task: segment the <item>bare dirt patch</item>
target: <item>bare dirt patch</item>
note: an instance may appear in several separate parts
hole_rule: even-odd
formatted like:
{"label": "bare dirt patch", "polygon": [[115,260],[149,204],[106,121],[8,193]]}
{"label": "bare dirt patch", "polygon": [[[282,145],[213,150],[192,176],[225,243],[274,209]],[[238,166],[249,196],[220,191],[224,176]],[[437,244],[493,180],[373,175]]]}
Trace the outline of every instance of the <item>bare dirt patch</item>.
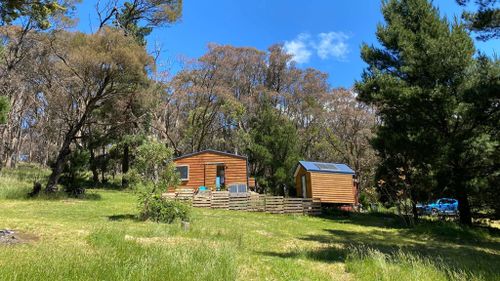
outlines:
{"label": "bare dirt patch", "polygon": [[4,229],[0,229],[0,245],[12,245],[19,244],[28,243],[39,240],[39,238],[35,235],[15,230]]}

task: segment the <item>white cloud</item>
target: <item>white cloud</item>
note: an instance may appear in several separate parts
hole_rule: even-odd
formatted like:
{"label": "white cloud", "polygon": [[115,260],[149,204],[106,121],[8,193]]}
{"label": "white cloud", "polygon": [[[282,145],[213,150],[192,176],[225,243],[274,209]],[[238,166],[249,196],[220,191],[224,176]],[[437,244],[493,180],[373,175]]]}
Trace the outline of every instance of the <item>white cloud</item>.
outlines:
{"label": "white cloud", "polygon": [[297,36],[297,38],[291,41],[285,41],[284,45],[284,49],[288,54],[292,55],[292,60],[299,64],[305,63],[309,62],[312,52],[309,48],[310,42],[310,35],[306,33],[302,33]]}
{"label": "white cloud", "polygon": [[340,60],[344,60],[349,52],[349,48],[347,42],[349,38],[345,33],[341,32],[330,32],[328,33],[322,33],[318,34],[319,42],[315,47],[318,56],[322,59],[327,59],[332,58]]}
{"label": "white cloud", "polygon": [[350,37],[344,33],[332,31],[333,32],[321,33],[317,34],[314,38],[308,33],[301,33],[294,39],[290,41],[285,41],[284,45],[284,49],[288,54],[292,55],[292,60],[298,64],[308,63],[314,52],[321,60],[334,59],[344,61],[349,53],[349,46],[347,41]]}

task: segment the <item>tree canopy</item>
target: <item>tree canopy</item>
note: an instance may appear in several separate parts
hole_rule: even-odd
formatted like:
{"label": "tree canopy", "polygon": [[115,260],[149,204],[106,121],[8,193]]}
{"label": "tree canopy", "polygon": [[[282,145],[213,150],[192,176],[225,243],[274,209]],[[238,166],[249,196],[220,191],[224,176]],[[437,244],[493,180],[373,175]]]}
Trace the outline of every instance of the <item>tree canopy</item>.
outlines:
{"label": "tree canopy", "polygon": [[[375,106],[381,122],[373,142],[382,159],[379,173],[381,184],[403,189],[414,202],[428,198],[419,198],[418,193],[432,194],[424,191],[431,191],[435,194],[456,196],[459,200],[461,222],[471,224],[470,201],[475,188],[473,183],[486,175],[481,162],[494,156],[498,149],[497,130],[484,124],[491,121],[498,122],[496,103],[499,98],[492,95],[479,95],[470,90],[484,86],[490,90],[494,89],[496,78],[486,83],[474,84],[477,64],[485,66],[491,63],[485,58],[479,62],[473,57],[475,51],[473,43],[462,24],[449,22],[439,16],[438,10],[425,0],[386,1],[382,9],[386,24],[378,26],[377,35],[382,47],[363,45],[362,56],[368,65],[361,81],[356,84],[360,100]],[[491,148],[485,151],[476,147]]]}
{"label": "tree canopy", "polygon": [[[495,39],[500,38],[500,4],[498,0],[475,0],[474,2],[478,8],[478,10],[474,12],[464,12],[462,16],[465,20],[469,29],[473,31],[478,33],[478,39],[482,40]],[[460,5],[465,6],[472,1],[469,0],[456,0]]]}
{"label": "tree canopy", "polygon": [[50,28],[50,22],[49,20],[52,15],[58,12],[64,11],[66,9],[64,4],[57,0],[44,0],[40,1],[22,0],[0,0],[0,26],[12,24],[17,19],[23,17],[28,17],[38,28],[45,29]]}

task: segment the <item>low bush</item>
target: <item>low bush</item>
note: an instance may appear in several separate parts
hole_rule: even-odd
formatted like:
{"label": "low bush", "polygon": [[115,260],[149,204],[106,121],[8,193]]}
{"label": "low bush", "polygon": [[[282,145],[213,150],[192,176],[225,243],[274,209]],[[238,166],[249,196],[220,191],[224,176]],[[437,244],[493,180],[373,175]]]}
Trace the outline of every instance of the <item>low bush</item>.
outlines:
{"label": "low bush", "polygon": [[25,182],[18,179],[14,177],[0,176],[0,199],[25,199],[28,197],[28,193],[31,191],[32,187],[29,182]]}
{"label": "low bush", "polygon": [[186,204],[176,200],[167,200],[163,198],[160,194],[146,194],[141,196],[140,211],[140,218],[144,220],[148,219],[156,222],[171,223],[178,219],[182,221],[190,221],[191,207]]}

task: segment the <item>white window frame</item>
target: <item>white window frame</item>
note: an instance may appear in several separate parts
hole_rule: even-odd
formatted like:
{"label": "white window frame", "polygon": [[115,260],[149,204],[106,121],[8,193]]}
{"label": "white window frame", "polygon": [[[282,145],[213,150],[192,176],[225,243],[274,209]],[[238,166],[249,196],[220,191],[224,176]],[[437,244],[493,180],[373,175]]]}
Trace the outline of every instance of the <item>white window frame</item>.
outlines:
{"label": "white window frame", "polygon": [[181,167],[187,167],[187,178],[180,178],[181,181],[189,181],[189,173],[190,169],[189,165],[176,165],[176,168]]}

